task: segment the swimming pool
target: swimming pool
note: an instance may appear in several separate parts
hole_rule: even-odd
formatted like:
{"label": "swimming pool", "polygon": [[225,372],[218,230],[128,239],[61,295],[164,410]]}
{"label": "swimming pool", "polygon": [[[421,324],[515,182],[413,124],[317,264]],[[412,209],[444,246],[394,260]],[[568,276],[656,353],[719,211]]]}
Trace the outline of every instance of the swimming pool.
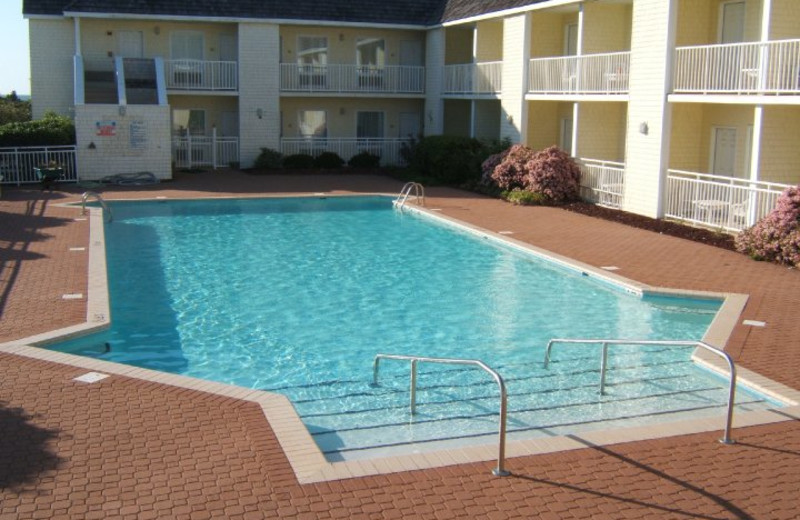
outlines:
{"label": "swimming pool", "polygon": [[[701,339],[720,301],[641,297],[614,285],[420,216],[394,212],[388,197],[349,197],[112,203],[115,221],[105,228],[113,325],[111,331],[58,345],[58,350],[243,386],[287,394],[319,446],[331,459],[369,456],[397,446],[432,447],[454,442],[481,442],[496,432],[496,387],[483,373],[458,368],[425,366],[420,369],[418,412],[411,423],[408,412],[408,366],[398,364],[382,366],[381,387],[371,387],[371,361],[378,352],[481,359],[504,375],[509,389],[509,430],[513,436],[553,435],[620,424],[641,424],[693,414],[721,414],[726,402],[725,384],[690,361],[691,351],[654,347],[628,347],[613,351],[608,396],[597,395],[597,349],[559,349],[549,370],[542,367],[544,346],[553,337],[599,337],[641,339]],[[740,394],[739,403],[752,409],[764,405],[760,397]]]}

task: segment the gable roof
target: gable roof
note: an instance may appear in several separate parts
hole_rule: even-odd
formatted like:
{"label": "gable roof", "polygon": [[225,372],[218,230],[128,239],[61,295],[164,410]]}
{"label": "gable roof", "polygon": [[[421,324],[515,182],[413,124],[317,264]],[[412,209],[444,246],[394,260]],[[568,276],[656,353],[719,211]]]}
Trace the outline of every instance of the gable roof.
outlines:
{"label": "gable roof", "polygon": [[548,0],[385,0],[380,2],[373,0],[147,0],[23,0],[23,13],[27,15],[62,15],[66,12],[71,13],[194,17],[295,20],[429,26],[435,24],[542,2]]}

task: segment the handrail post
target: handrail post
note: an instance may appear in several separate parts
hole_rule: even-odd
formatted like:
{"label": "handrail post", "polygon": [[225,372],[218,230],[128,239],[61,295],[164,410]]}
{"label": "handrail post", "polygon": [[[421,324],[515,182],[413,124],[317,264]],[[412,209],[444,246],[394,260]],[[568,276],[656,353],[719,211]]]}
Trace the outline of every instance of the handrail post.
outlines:
{"label": "handrail post", "polygon": [[417,376],[417,367],[418,359],[411,359],[410,382],[410,412],[412,416],[416,414],[416,398]]}
{"label": "handrail post", "polygon": [[601,363],[600,372],[600,395],[605,395],[606,374],[607,368],[608,346],[608,342],[603,342],[602,345]]}

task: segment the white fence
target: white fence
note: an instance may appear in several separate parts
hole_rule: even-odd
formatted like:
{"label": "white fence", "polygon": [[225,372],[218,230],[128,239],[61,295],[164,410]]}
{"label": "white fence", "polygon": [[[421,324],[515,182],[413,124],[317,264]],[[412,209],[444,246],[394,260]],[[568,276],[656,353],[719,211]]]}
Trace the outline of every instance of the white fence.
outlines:
{"label": "white fence", "polygon": [[239,137],[217,137],[215,134],[211,136],[192,136],[188,134],[180,137],[172,137],[172,158],[174,165],[178,168],[210,167],[215,168],[221,167],[226,168],[239,161]]}
{"label": "white fence", "polygon": [[41,181],[34,172],[34,168],[51,164],[55,164],[63,168],[64,172],[60,180],[74,182],[78,181],[76,162],[76,146],[31,147],[0,148],[0,184],[16,184],[33,183]]}
{"label": "white fence", "polygon": [[762,93],[775,94],[800,92],[800,39],[769,42],[742,43],[684,47],[676,48],[675,62],[674,93]]}
{"label": "white fence", "polygon": [[211,61],[184,59],[178,60],[165,60],[166,77],[168,89],[188,90],[229,90],[234,91],[238,90],[238,63],[234,61]]}
{"label": "white fence", "polygon": [[282,138],[281,143],[281,151],[284,155],[305,154],[316,156],[324,152],[334,152],[346,161],[363,151],[381,157],[381,166],[401,166],[403,162],[400,152],[403,143],[409,143],[408,139],[326,138],[317,139],[295,138]]}
{"label": "white fence", "polygon": [[626,94],[629,88],[630,52],[611,53],[576,56],[553,57],[530,59],[529,66],[528,92],[533,93],[618,94]]}
{"label": "white fence", "polygon": [[624,191],[625,163],[582,158],[578,160],[582,170],[581,181],[581,194],[583,198],[604,206],[617,209],[622,209]]}
{"label": "white fence", "polygon": [[773,209],[778,197],[789,185],[778,183],[755,181],[677,170],[668,170],[666,192],[665,216],[729,232],[737,232],[749,227]]}
{"label": "white fence", "polygon": [[494,94],[502,92],[502,61],[490,62],[468,64],[448,65],[444,67],[443,94]]}
{"label": "white fence", "polygon": [[389,66],[375,67],[350,64],[331,64],[318,66],[289,63],[281,63],[281,91],[296,92],[325,92],[356,93],[361,92],[392,93],[424,93],[425,78],[423,66]]}

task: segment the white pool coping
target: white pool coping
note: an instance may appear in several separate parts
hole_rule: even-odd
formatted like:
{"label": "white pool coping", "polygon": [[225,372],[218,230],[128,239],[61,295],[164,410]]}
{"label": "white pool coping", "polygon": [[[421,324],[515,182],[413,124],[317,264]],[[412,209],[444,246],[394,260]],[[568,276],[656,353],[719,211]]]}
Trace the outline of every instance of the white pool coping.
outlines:
{"label": "white pool coping", "polygon": [[[419,453],[407,453],[371,459],[329,462],[317,446],[289,400],[284,395],[203,380],[48,350],[40,347],[108,328],[110,321],[102,208],[88,208],[90,222],[87,315],[84,323],[1,344],[0,352],[77,367],[106,374],[121,376],[253,402],[260,406],[301,484],[440,467],[458,464],[498,461],[497,444],[477,445]],[[408,205],[404,208],[458,227],[484,238],[494,240],[582,273],[620,286],[633,293],[723,300],[723,303],[702,341],[719,348],[724,347],[740,317],[748,298],[742,294],[678,290],[651,286],[627,279],[612,272],[558,255],[537,247],[424,208]],[[714,417],[679,421],[526,440],[509,440],[506,446],[506,458],[534,455],[628,442],[723,430],[724,417]],[[735,413],[732,435],[735,441],[738,428],[800,419],[800,392],[737,365],[738,382],[787,405],[779,409]],[[697,350],[692,359],[726,376],[729,368],[723,360],[704,350]],[[271,196],[261,196],[257,198],[320,197],[317,193]],[[325,194],[324,197],[345,197],[354,195]],[[382,193],[356,195],[391,196]]]}

